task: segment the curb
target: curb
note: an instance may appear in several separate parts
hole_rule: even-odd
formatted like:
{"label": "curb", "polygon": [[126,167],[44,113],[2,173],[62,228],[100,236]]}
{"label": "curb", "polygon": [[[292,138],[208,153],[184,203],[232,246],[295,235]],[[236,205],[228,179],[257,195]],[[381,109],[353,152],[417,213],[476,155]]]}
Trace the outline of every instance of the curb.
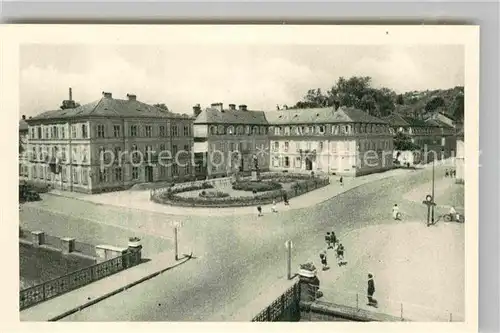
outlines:
{"label": "curb", "polygon": [[102,301],[117,294],[133,287],[139,284],[155,277],[186,262],[193,258],[192,252],[190,255],[184,255],[184,259],[176,263],[172,266],[165,268],[150,274],[136,281],[130,283],[124,286],[112,291],[105,294],[93,300],[87,302],[81,305],[64,312],[61,314],[46,320],[50,322],[57,321],[66,317],[72,314],[80,311],[84,309]]}

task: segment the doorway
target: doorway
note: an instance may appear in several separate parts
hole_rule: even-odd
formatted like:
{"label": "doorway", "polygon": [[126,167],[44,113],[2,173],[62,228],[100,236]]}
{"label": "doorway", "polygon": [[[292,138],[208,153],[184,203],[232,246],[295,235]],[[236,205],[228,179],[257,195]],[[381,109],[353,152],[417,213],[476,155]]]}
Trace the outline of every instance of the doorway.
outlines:
{"label": "doorway", "polygon": [[313,168],[313,164],[311,160],[312,159],[306,158],[305,162],[306,166],[306,169],[307,171],[311,171]]}
{"label": "doorway", "polygon": [[148,182],[153,182],[153,167],[151,166],[146,166],[145,169],[145,181]]}

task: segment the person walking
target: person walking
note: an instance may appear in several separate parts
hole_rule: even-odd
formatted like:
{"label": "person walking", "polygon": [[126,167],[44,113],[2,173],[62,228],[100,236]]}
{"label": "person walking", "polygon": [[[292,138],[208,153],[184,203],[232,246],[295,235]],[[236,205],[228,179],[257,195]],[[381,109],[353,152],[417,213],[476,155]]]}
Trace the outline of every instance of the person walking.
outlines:
{"label": "person walking", "polygon": [[343,186],[343,177],[341,176],[339,180],[341,186]]}
{"label": "person walking", "polygon": [[321,264],[323,265],[322,270],[326,270],[328,269],[327,260],[327,254],[326,250],[322,250],[324,251],[320,252],[320,256]]}
{"label": "person walking", "polygon": [[397,204],[394,204],[393,209],[392,207],[392,211],[393,219],[396,220],[400,220],[399,206],[398,208]]}
{"label": "person walking", "polygon": [[258,214],[259,217],[263,215],[262,212],[262,207],[261,206],[257,206]]}
{"label": "person walking", "polygon": [[284,205],[288,206],[289,205],[288,196],[286,191],[284,191],[283,194],[283,199]]}
{"label": "person walking", "polygon": [[373,297],[375,290],[375,285],[373,277],[373,274],[369,273],[368,276],[368,280],[367,295],[368,301],[367,305],[375,307],[377,307],[377,303],[378,303]]}
{"label": "person walking", "polygon": [[448,169],[446,169],[445,172],[445,177],[448,177],[450,175]]}
{"label": "person walking", "polygon": [[330,232],[330,237],[332,245],[332,248],[334,248],[337,242],[337,240],[335,232],[332,230],[331,234]]}

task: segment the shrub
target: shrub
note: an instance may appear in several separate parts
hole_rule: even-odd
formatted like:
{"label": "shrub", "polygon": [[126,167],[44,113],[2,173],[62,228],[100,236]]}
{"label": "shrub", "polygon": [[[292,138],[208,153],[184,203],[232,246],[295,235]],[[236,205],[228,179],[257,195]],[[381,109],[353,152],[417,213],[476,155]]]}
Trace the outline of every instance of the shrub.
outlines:
{"label": "shrub", "polygon": [[264,192],[276,190],[282,188],[282,185],[280,183],[273,181],[245,181],[241,182],[237,182],[233,184],[232,188],[235,190],[250,191],[255,193],[256,192]]}

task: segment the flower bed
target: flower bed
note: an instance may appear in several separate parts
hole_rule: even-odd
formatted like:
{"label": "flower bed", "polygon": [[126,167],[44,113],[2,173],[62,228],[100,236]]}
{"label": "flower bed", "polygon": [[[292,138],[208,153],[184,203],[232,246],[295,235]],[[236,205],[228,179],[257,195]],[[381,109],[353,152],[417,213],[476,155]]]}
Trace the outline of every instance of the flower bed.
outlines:
{"label": "flower bed", "polygon": [[266,192],[276,190],[278,190],[282,188],[281,184],[275,181],[240,181],[242,182],[237,182],[232,185],[232,189],[235,190],[247,191],[252,192]]}
{"label": "flower bed", "polygon": [[200,191],[199,197],[206,198],[224,198],[229,197],[229,194],[221,191],[202,191],[201,193]]}
{"label": "flower bed", "polygon": [[197,188],[187,187],[180,189],[175,189],[152,195],[151,200],[157,203],[166,204],[175,206],[194,207],[212,207],[216,208],[229,207],[233,207],[254,206],[270,204],[274,201],[279,202],[283,201],[283,196],[286,192],[289,199],[319,188],[326,186],[330,183],[328,177],[318,177],[312,178],[310,177],[306,180],[298,181],[290,190],[279,189],[257,194],[253,196],[230,197],[206,197],[208,196],[186,197],[175,194],[178,193],[202,189],[198,186]]}

